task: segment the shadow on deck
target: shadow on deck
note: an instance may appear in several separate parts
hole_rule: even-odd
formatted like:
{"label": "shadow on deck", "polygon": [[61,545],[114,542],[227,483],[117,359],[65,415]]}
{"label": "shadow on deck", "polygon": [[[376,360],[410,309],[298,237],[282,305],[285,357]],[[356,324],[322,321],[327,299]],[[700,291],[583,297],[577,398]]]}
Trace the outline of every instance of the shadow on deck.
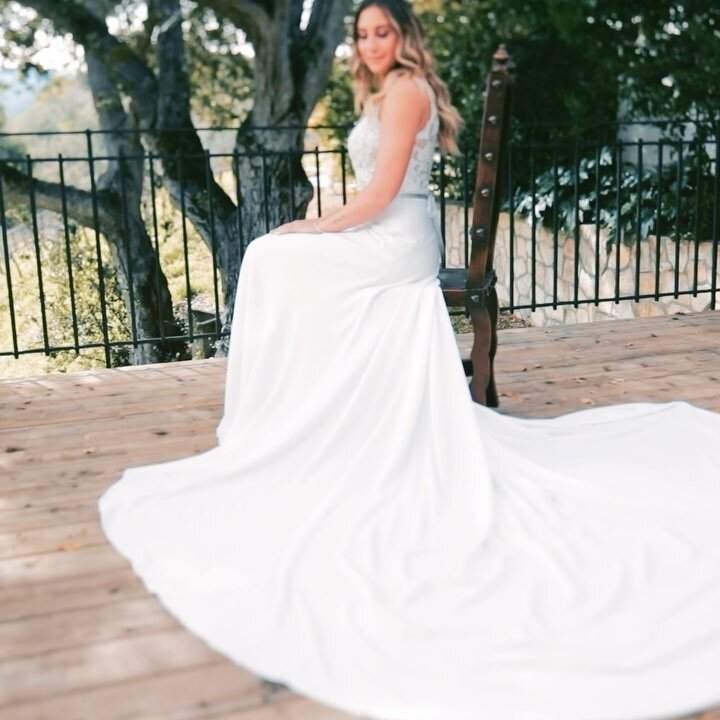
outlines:
{"label": "shadow on deck", "polygon": [[[221,410],[225,364],[223,360],[197,361],[0,381],[0,716],[6,720],[70,720],[74,718],[212,718],[216,720],[349,720],[351,716],[322,706],[285,689],[263,681],[214,652],[178,624],[141,585],[125,561],[106,542],[97,520],[96,499],[125,467],[177,458],[212,447]],[[535,417],[552,416],[576,409],[621,402],[686,400],[720,413],[720,312],[560,327],[501,330],[497,377],[503,413]],[[692,717],[704,720],[720,720],[720,709]],[[459,336],[460,351],[469,352],[469,337]]]}

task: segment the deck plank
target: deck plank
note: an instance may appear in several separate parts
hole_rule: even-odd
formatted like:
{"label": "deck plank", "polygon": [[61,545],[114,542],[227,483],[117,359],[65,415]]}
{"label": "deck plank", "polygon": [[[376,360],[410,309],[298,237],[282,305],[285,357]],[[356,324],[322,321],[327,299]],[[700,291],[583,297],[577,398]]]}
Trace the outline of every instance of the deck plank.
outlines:
{"label": "deck plank", "polygon": [[78,646],[71,645],[62,649],[35,655],[4,660],[0,666],[0,706],[46,698],[69,691],[88,688],[102,683],[136,679],[174,669],[183,669],[216,660],[219,656],[196,637],[181,628],[172,629]]}
{"label": "deck plank", "polygon": [[[129,466],[171,460],[214,447],[215,429],[222,412],[225,360],[213,359],[0,381],[0,716],[9,720],[128,718],[243,720],[348,720],[353,717],[268,683],[216,653],[177,623],[145,589],[126,561],[109,546],[100,527],[96,508],[99,495]],[[502,413],[528,417],[548,417],[587,407],[634,401],[652,402],[686,400],[720,413],[720,312],[547,328],[517,328],[500,332],[496,366]],[[468,356],[473,338],[458,335],[460,354]],[[720,720],[718,707],[692,720]]]}
{"label": "deck plank", "polygon": [[177,627],[177,623],[160,605],[155,598],[144,596],[119,602],[88,607],[59,610],[44,614],[9,622],[0,623],[0,663],[8,660],[58,651],[71,647],[92,645],[109,640],[160,630],[165,630]]}
{"label": "deck plank", "polygon": [[91,714],[91,708],[112,708],[112,715],[102,714],[102,718],[181,718],[185,720],[198,720],[202,718],[237,718],[241,720],[345,720],[353,717],[305,699],[287,690],[274,690],[230,663],[221,660],[146,677],[135,678],[124,682],[115,682],[62,694],[33,702],[19,703],[12,706],[11,720],[72,720],[80,718],[94,720],[99,716]]}
{"label": "deck plank", "polygon": [[68,609],[89,608],[99,605],[107,606],[129,599],[149,596],[141,581],[127,565],[120,568],[113,568],[71,577],[34,582],[30,585],[12,584],[3,584],[0,588],[0,624],[12,622],[25,618],[29,619],[39,615],[58,614]]}

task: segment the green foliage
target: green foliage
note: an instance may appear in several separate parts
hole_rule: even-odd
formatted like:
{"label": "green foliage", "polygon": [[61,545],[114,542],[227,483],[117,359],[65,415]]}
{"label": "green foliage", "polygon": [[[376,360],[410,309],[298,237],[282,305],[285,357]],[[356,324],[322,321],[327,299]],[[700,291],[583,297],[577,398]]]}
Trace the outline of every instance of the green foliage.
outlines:
{"label": "green foliage", "polygon": [[[618,165],[614,149],[621,110],[629,117],[658,116],[676,121],[664,127],[667,137],[680,138],[686,117],[713,118],[720,110],[717,84],[711,81],[720,65],[720,6],[698,0],[658,0],[652,3],[629,3],[624,0],[447,0],[415,0],[415,4],[440,76],[448,84],[453,102],[466,122],[459,143],[468,160],[447,158],[442,181],[438,162],[433,171],[432,190],[451,199],[463,199],[468,185],[472,188],[486,77],[493,51],[504,42],[517,65],[513,110],[513,138],[518,156],[513,164],[514,204],[519,212],[530,213],[532,172],[536,175],[537,219],[550,226],[556,221],[566,230],[575,224],[575,163],[577,167],[578,222],[599,222],[615,236],[617,228],[625,239],[631,239],[639,228],[642,238],[656,228],[659,216],[660,232],[709,239],[711,231],[715,168],[699,144],[692,147],[679,171],[677,163],[666,165],[659,180],[649,168],[639,174],[634,162],[622,162],[619,170],[620,214],[618,222]],[[324,100],[328,106],[328,117],[343,122],[352,110],[348,71],[339,62]],[[577,157],[552,157],[552,153],[536,152],[531,170],[529,145],[568,143],[585,140],[589,136],[604,145],[598,157],[584,146]],[[713,133],[712,123],[700,123],[697,136],[702,139]]]}
{"label": "green foliage", "polygon": [[335,144],[344,145],[353,119],[353,96],[348,58],[337,58],[332,66],[318,118],[322,124],[332,126],[327,132],[327,138]]}
{"label": "green foliage", "polygon": [[193,111],[202,123],[213,126],[236,125],[244,119],[251,104],[253,85],[253,61],[240,52],[240,43],[245,37],[227,22],[220,22],[212,11],[199,5],[190,6],[186,19],[185,47],[189,75],[192,88],[192,103]]}
{"label": "green foliage", "polygon": [[575,157],[571,162],[554,160],[548,169],[538,174],[529,188],[523,186],[516,190],[513,200],[514,212],[530,216],[534,212],[537,220],[548,228],[557,227],[569,232],[579,224],[598,224],[609,229],[610,242],[631,242],[654,234],[707,241],[712,239],[712,224],[715,189],[714,165],[701,143],[692,143],[683,153],[682,160],[678,162],[678,145],[665,147],[664,155],[676,147],[672,161],[665,164],[659,177],[656,168],[639,170],[638,164],[623,161],[618,146],[599,146],[595,154]]}
{"label": "green foliage", "polygon": [[[720,5],[702,0],[658,0],[642,3],[620,0],[438,0],[415,0],[414,7],[418,10],[439,74],[449,86],[453,101],[467,123],[460,146],[467,151],[475,149],[483,104],[484,82],[492,54],[500,42],[506,44],[518,67],[513,112],[516,141],[551,141],[580,138],[588,135],[607,142],[615,141],[616,123],[622,108],[627,117],[716,117],[720,111],[720,95],[714,78],[720,65]],[[332,86],[324,100],[342,116],[352,110],[343,92]]]}
{"label": "green foliage", "polygon": [[[74,327],[80,343],[103,342],[103,327],[94,233],[71,226],[69,236],[71,274],[68,269],[67,250],[63,240],[44,240],[40,245],[40,259],[48,341],[50,346],[74,346]],[[13,252],[10,269],[19,348],[24,349],[44,346],[43,319],[36,253],[31,244]],[[0,375],[4,376],[73,371],[106,366],[103,348],[92,348],[78,352],[71,350],[53,351],[46,355],[40,354],[23,355],[18,361],[11,357],[0,359]],[[125,340],[129,335],[129,322],[114,270],[109,261],[109,249],[103,238],[101,245],[108,337],[112,341]],[[7,283],[3,283],[0,290],[0,334],[3,352],[12,349]],[[126,345],[111,350],[111,361],[114,367],[129,364],[129,351]],[[74,320],[73,315],[73,301],[70,289],[71,277],[74,290]]]}

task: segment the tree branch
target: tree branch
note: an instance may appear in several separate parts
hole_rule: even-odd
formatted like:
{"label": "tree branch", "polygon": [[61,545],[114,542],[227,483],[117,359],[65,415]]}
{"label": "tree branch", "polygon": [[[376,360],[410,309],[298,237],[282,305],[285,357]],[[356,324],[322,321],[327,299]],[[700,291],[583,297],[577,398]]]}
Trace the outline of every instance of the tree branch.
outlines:
{"label": "tree branch", "polygon": [[[190,90],[182,25],[182,15],[179,0],[156,0],[153,4],[157,20],[158,37],[156,46],[159,83],[157,101],[157,121],[159,131],[194,128],[190,110]],[[202,145],[197,137],[195,151],[202,153]]]}
{"label": "tree branch", "polygon": [[133,132],[136,128],[134,119],[124,108],[120,94],[103,57],[98,57],[92,50],[85,52],[88,71],[88,82],[101,126],[106,132],[102,136],[110,157],[108,168],[98,180],[98,188],[103,189],[112,189],[122,195],[122,182],[119,175],[126,173],[125,177],[130,179],[130,187],[124,186],[126,200],[135,205],[140,202],[143,180],[143,159],[144,151],[138,133]]}
{"label": "tree branch", "polygon": [[[0,179],[4,184],[4,196],[6,205],[18,205],[26,203],[32,188],[36,205],[40,209],[48,210],[63,215],[63,184],[35,179],[6,162],[0,162]],[[93,193],[72,186],[64,185],[65,201],[68,214],[75,222],[85,227],[91,228],[95,226],[95,218],[93,210]],[[97,193],[95,197],[97,202],[98,216],[101,226],[106,222],[114,223],[115,210],[110,200],[101,193]]]}
{"label": "tree branch", "polygon": [[320,33],[334,35],[339,21],[339,25],[342,26],[344,22],[345,16],[349,13],[351,5],[351,0],[314,0],[310,16],[305,33],[305,43],[310,46],[316,42]]}
{"label": "tree branch", "polygon": [[135,101],[144,124],[153,126],[155,118],[155,100],[157,89],[157,84],[154,74],[128,44],[122,42],[110,34],[104,21],[98,18],[96,14],[73,0],[24,0],[24,4],[35,9],[39,13],[50,20],[59,30],[72,34],[76,42],[82,44],[86,49],[105,59],[115,78],[126,93]]}
{"label": "tree branch", "polygon": [[251,43],[255,45],[267,36],[267,31],[272,21],[270,12],[261,4],[255,0],[198,0],[198,4],[210,8],[219,16],[224,18],[233,23],[236,27],[245,31]]}
{"label": "tree branch", "polygon": [[290,0],[289,7],[289,28],[291,37],[295,38],[300,36],[302,32],[300,28],[300,23],[302,16],[304,5],[304,0]]}
{"label": "tree branch", "polygon": [[319,98],[327,83],[327,79],[337,46],[342,39],[345,17],[349,12],[352,4],[351,0],[314,0],[311,14],[306,31],[302,40],[302,48],[300,52],[307,55],[308,59],[303,88],[305,96],[310,99],[313,105]]}

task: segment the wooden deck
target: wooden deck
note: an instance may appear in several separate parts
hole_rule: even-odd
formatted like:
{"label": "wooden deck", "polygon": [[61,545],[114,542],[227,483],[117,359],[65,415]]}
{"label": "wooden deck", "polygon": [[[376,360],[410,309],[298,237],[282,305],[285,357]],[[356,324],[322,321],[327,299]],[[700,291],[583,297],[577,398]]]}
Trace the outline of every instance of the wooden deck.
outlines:
{"label": "wooden deck", "polygon": [[[212,447],[220,413],[225,369],[222,359],[0,381],[0,716],[5,720],[111,720],[115,718],[247,720],[349,720],[350,716],[311,702],[280,686],[269,685],[215,653],[177,623],[141,585],[126,563],[105,540],[97,521],[96,499],[126,466],[172,459]],[[720,313],[612,322],[567,327],[502,330],[497,365],[503,413],[530,416],[550,416],[593,405],[633,401],[685,399],[720,413]],[[720,720],[720,708],[692,717]],[[460,347],[467,349],[468,337],[459,337]]]}

